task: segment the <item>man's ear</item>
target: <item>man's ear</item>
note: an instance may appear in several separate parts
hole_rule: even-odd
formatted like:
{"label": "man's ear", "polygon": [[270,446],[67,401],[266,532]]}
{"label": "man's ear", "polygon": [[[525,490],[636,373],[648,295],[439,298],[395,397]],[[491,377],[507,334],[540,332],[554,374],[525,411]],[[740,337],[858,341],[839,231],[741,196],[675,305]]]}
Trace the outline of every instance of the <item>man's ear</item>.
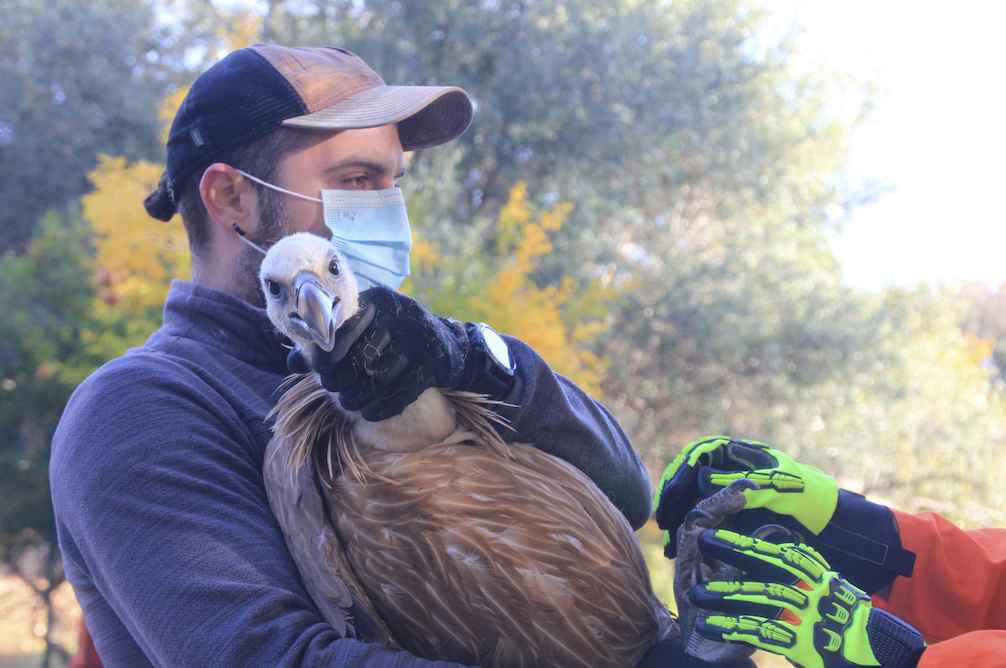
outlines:
{"label": "man's ear", "polygon": [[258,224],[258,200],[257,191],[250,181],[229,165],[222,163],[215,163],[207,167],[200,182],[200,195],[210,217],[218,224],[230,231],[236,222],[246,233],[253,233]]}

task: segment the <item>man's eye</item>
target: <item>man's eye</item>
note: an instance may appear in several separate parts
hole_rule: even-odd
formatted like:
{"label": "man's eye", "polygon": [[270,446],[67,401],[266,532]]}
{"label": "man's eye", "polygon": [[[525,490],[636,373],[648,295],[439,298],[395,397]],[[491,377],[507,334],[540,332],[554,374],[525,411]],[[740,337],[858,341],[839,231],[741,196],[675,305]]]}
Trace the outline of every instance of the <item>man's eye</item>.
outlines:
{"label": "man's eye", "polygon": [[353,178],[344,179],[342,183],[347,189],[358,188],[364,188],[367,186],[368,180],[366,176],[351,177]]}
{"label": "man's eye", "polygon": [[266,286],[269,291],[272,295],[276,297],[280,296],[281,290],[281,286],[277,282],[270,280],[266,280]]}
{"label": "man's eye", "polygon": [[332,276],[338,276],[340,273],[340,268],[337,260],[332,259],[328,268],[329,272]]}

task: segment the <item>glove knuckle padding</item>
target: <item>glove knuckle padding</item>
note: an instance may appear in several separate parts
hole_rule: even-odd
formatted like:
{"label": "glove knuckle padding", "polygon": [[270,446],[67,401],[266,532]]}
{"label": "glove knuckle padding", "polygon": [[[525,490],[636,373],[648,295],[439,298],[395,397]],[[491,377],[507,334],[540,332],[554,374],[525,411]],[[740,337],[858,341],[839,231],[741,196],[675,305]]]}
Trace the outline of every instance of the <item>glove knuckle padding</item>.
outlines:
{"label": "glove knuckle padding", "polygon": [[[746,491],[747,509],[731,520],[727,526],[754,528],[764,523],[766,512],[789,517],[793,530],[819,535],[832,519],[838,502],[838,487],[834,479],[815,468],[798,463],[785,454],[759,442],[737,440],[717,436],[696,441],[683,450],[665,470],[654,505],[658,526],[671,534],[677,530],[689,510],[702,498],[709,497],[736,480],[747,479],[758,484],[760,488]],[[760,517],[753,527],[749,527],[745,519],[755,511]],[[669,557],[675,557],[676,547],[668,543],[664,553]],[[768,519],[768,523],[781,521]]]}
{"label": "glove knuckle padding", "polygon": [[798,579],[819,582],[822,574],[829,570],[830,566],[814,549],[804,545],[783,544],[779,545],[726,530],[707,530],[698,537],[699,547],[703,552],[720,560],[738,567],[754,579],[775,582],[793,582]]}
{"label": "glove knuckle padding", "polygon": [[[720,558],[741,567],[748,577],[768,580],[764,582],[712,582],[693,590],[692,601],[701,607],[737,614],[736,617],[711,616],[695,629],[707,638],[744,642],[782,654],[802,668],[848,668],[858,666],[903,666],[924,643],[920,634],[909,625],[882,610],[872,608],[868,595],[832,571],[825,560],[810,547],[798,544],[772,544],[728,531],[705,531],[699,539],[704,551],[708,546]],[[789,586],[784,579],[767,579],[773,572],[802,580],[802,587]],[[800,622],[791,624],[778,618],[784,608]]]}
{"label": "glove knuckle padding", "polygon": [[701,498],[698,486],[699,464],[710,459],[716,451],[721,449],[730,442],[729,438],[718,436],[700,439],[690,444],[682,450],[666,469],[659,484],[653,507],[658,527],[664,531],[665,555],[669,558],[676,557],[676,543],[672,539],[687,514]]}

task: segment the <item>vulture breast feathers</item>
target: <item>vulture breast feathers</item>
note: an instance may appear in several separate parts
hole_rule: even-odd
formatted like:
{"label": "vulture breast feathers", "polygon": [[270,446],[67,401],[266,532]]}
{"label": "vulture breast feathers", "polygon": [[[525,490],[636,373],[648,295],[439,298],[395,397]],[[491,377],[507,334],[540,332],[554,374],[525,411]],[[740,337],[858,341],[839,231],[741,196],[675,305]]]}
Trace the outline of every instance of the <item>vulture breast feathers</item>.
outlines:
{"label": "vulture breast feathers", "polygon": [[[592,482],[572,465],[528,445],[504,442],[494,427],[494,415],[480,395],[428,389],[399,416],[373,423],[346,411],[311,373],[295,377],[276,407],[275,433],[266,453],[265,476],[269,500],[311,596],[326,619],[345,635],[402,648],[420,657],[488,667],[633,667],[653,643],[678,631],[668,612],[654,595],[642,554],[628,522]],[[324,239],[303,232],[283,239],[270,249],[260,269],[270,320],[309,355],[316,345],[331,351],[338,324],[353,315],[357,306],[357,286],[336,249]]]}

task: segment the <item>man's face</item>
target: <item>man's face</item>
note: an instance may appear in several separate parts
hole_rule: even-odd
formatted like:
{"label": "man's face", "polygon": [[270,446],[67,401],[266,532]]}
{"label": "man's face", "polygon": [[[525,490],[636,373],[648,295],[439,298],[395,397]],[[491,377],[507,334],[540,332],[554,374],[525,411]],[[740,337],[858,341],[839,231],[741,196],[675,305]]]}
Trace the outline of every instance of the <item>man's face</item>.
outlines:
{"label": "man's face", "polygon": [[[337,132],[320,142],[290,154],[281,161],[276,185],[287,190],[319,199],[321,190],[381,190],[391,188],[405,172],[404,154],[395,124],[376,128],[347,130]],[[283,236],[305,231],[329,239],[333,236],[324,223],[323,204],[269,190],[267,195],[261,197],[260,218],[255,239],[259,244],[270,245]],[[241,258],[239,271],[245,300],[261,308],[265,303],[259,286],[258,271],[262,256],[250,249]]]}
{"label": "man's face", "polygon": [[[280,169],[281,181],[277,185],[292,191],[318,198],[322,189],[347,190],[381,190],[394,187],[397,179],[405,174],[404,154],[395,124],[377,128],[342,131],[317,144],[290,155],[283,160]],[[331,233],[324,223],[322,204],[288,196],[285,203],[291,228],[287,234],[305,231],[331,239]]]}

